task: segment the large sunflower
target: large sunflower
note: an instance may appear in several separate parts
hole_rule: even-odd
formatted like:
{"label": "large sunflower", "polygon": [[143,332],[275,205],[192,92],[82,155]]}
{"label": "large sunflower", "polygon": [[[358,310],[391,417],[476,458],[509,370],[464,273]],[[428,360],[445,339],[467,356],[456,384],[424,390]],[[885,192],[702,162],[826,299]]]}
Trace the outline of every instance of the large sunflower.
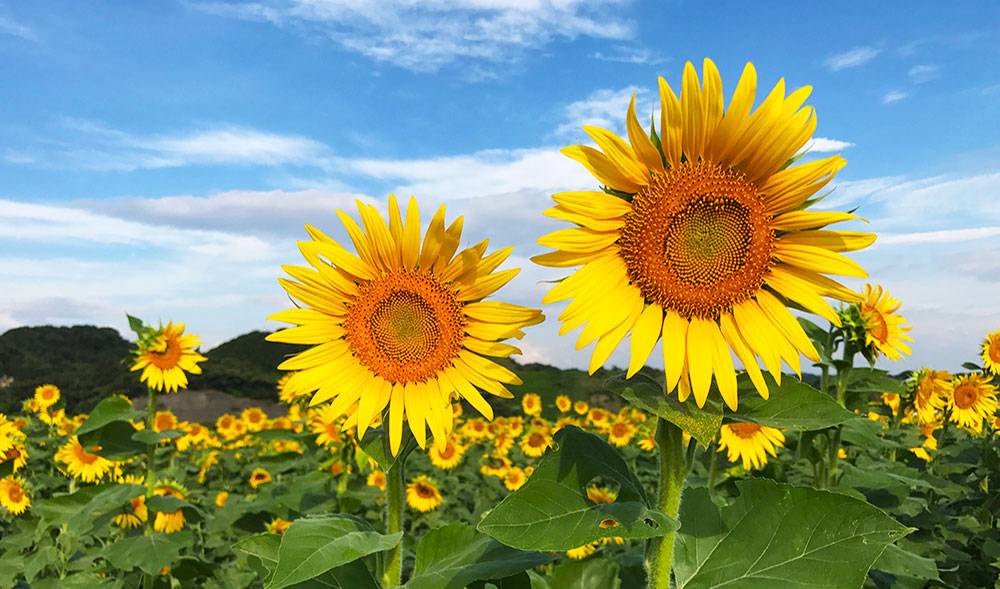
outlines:
{"label": "large sunflower", "polygon": [[767,455],[776,456],[777,449],[784,446],[785,439],[780,430],[748,422],[736,422],[725,424],[720,428],[718,452],[726,451],[728,460],[734,462],[741,460],[745,470],[760,469],[766,465],[768,460]]}
{"label": "large sunflower", "polygon": [[188,383],[186,373],[201,374],[201,368],[197,364],[207,359],[195,350],[200,344],[200,337],[190,334],[184,335],[185,324],[169,322],[167,326],[161,326],[148,341],[142,341],[131,371],[143,370],[139,380],[155,390],[170,393],[186,388]]}
{"label": "large sunflower", "polygon": [[998,410],[997,388],[991,384],[989,377],[981,374],[972,374],[956,378],[950,383],[950,395],[948,401],[948,407],[951,413],[950,420],[966,430],[976,433],[981,432],[984,420],[991,421]]}
{"label": "large sunflower", "polygon": [[270,318],[298,325],[269,335],[271,341],[315,346],[280,364],[279,369],[295,371],[284,387],[292,394],[315,392],[311,405],[331,400],[335,415],[347,414],[346,426],[357,425],[360,437],[388,404],[388,429],[392,453],[399,452],[404,418],[421,448],[425,446],[428,426],[438,446],[445,444],[453,423],[451,399],[459,395],[490,420],[494,412],[478,389],[506,398],[514,397],[504,385],[521,383],[513,372],[483,356],[508,357],[521,351],[502,340],[523,337],[522,327],[540,323],[544,316],[535,309],[485,299],[516,276],[518,269],[496,271],[513,250],[509,247],[485,256],[486,240],[459,252],[463,218],[445,226],[445,207],[438,209],[422,239],[417,201],[411,199],[404,218],[395,198],[390,196],[388,225],[374,207],[357,202],[364,229],[345,213],[338,213],[357,252],[357,256],[317,229],[306,226],[312,240],[300,243],[300,249],[311,267],[284,266],[294,280],[279,279],[284,289],[305,306],[277,313]]}
{"label": "large sunflower", "polygon": [[589,368],[593,373],[631,331],[629,377],[641,368],[662,335],[667,391],[678,389],[681,400],[693,393],[698,406],[704,405],[714,375],[723,399],[733,409],[738,404],[733,352],[742,363],[761,396],[769,394],[757,357],[780,383],[781,360],[800,373],[799,353],[818,362],[817,351],[787,307],[792,302],[839,325],[841,321],[824,296],[854,302],[859,296],[824,274],[865,277],[865,270],[838,252],[861,249],[874,242],[873,234],[822,229],[831,224],[858,218],[850,213],[806,211],[845,162],[839,155],[791,166],[808,143],[817,123],[812,107],[802,107],[811,89],[803,87],[787,95],[782,79],[755,111],[751,111],[757,85],[755,69],[748,63],[725,110],[720,74],[711,60],[705,60],[701,82],[691,62],[685,66],[680,99],[663,79],[659,80],[661,104],[660,131],[645,132],[636,118],[633,99],[626,116],[629,142],[602,128],[583,127],[601,150],[577,144],[562,151],[582,164],[605,186],[605,190],[553,194],[557,205],[546,214],[577,225],[542,237],[538,243],[557,250],[534,258],[538,264],[556,267],[583,266],[547,293],[544,304],[573,299],[561,314],[563,334],[583,325],[577,348],[596,342]]}

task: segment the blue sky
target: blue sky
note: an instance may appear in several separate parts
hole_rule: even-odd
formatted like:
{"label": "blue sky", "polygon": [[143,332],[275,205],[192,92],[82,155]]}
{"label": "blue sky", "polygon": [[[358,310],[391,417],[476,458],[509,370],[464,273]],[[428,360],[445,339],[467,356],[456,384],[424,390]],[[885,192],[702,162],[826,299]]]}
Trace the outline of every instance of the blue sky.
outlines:
{"label": "blue sky", "polygon": [[[432,206],[445,202],[451,215],[466,214],[466,239],[516,246],[514,264],[526,268],[505,294],[520,303],[536,304],[553,272],[529,265],[536,237],[556,226],[540,216],[551,192],[595,186],[587,174],[557,149],[584,140],[581,123],[621,129],[627,100],[635,93],[640,112],[651,113],[658,74],[677,85],[685,60],[715,59],[729,90],[747,60],[757,65],[762,93],[783,76],[792,87],[810,84],[819,122],[814,153],[842,152],[849,162],[825,206],[857,208],[882,239],[857,258],[901,300],[914,329],[914,356],[892,368],[955,367],[974,356],[981,337],[1000,323],[1000,6],[993,2],[863,4],[796,3],[471,0],[447,1],[276,0],[258,3],[199,2],[0,2],[0,330],[20,325],[93,323],[127,329],[123,314],[185,321],[211,345],[253,328],[273,328],[263,318],[287,304],[275,280],[283,263],[299,263],[295,245],[305,222],[335,230],[334,208],[353,208],[354,198],[383,203],[388,192],[419,197],[428,217]],[[554,321],[534,329],[525,341],[526,357],[565,366],[584,366],[589,353],[572,349],[575,338],[557,338]]]}

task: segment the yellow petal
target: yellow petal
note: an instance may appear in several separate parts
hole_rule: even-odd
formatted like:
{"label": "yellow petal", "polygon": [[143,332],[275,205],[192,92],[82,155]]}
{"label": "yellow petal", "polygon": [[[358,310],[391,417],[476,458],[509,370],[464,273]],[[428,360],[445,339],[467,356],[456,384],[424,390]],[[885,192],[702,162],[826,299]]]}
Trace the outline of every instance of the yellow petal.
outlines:
{"label": "yellow petal", "polygon": [[660,154],[652,142],[637,120],[635,110],[635,96],[633,93],[628,109],[626,117],[627,129],[630,143],[637,159],[650,170],[657,171],[663,171],[663,162]]}
{"label": "yellow petal", "polygon": [[393,456],[397,456],[401,444],[402,434],[402,427],[404,415],[404,386],[398,383],[393,385],[390,399],[389,420],[390,449]]}
{"label": "yellow petal", "polygon": [[416,441],[421,448],[426,448],[426,417],[428,406],[428,401],[426,393],[426,386],[422,383],[406,383],[404,386],[404,401],[407,421]]}
{"label": "yellow petal", "polygon": [[686,362],[687,350],[686,350],[689,321],[674,311],[667,310],[664,314],[664,319],[662,331],[665,376],[666,382],[666,389],[668,393],[676,388]]}
{"label": "yellow petal", "polygon": [[630,361],[626,378],[630,378],[643,367],[645,363],[659,339],[663,322],[663,312],[661,307],[655,303],[647,306],[643,311],[635,325],[631,337]]}
{"label": "yellow petal", "polygon": [[775,243],[773,253],[774,257],[788,264],[805,269],[823,273],[864,278],[868,276],[867,272],[858,264],[842,255],[822,248],[787,244],[779,240]]}
{"label": "yellow petal", "polygon": [[578,145],[562,148],[561,153],[581,163],[603,184],[611,188],[627,193],[633,194],[638,192],[643,184],[637,182],[618,169],[609,158],[597,150],[587,146]]}

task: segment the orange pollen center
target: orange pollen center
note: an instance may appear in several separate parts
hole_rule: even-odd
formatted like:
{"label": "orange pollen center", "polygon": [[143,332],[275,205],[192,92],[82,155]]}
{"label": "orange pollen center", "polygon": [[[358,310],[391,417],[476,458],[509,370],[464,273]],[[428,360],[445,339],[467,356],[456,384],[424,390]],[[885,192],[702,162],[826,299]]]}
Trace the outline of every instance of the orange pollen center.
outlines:
{"label": "orange pollen center", "polygon": [[89,465],[94,463],[101,457],[97,456],[99,455],[88,453],[81,445],[76,452],[78,460],[85,465]]}
{"label": "orange pollen center", "polygon": [[531,447],[539,447],[545,445],[545,438],[542,434],[534,433],[530,435],[528,442]]}
{"label": "orange pollen center", "polygon": [[422,483],[418,483],[415,489],[418,496],[425,499],[431,498],[435,496],[434,490],[427,485]]}
{"label": "orange pollen center", "polygon": [[864,304],[861,308],[861,314],[865,321],[865,328],[869,336],[870,336],[882,343],[886,343],[889,338],[889,328],[886,319],[882,313],[872,305]]}
{"label": "orange pollen center", "polygon": [[771,219],[755,186],[738,173],[709,163],[685,163],[664,173],[653,173],[651,181],[634,196],[631,211],[626,216],[618,246],[631,283],[638,287],[646,300],[689,317],[716,318],[736,304],[750,298],[759,290],[770,267],[775,235]]}
{"label": "orange pollen center", "polygon": [[627,425],[622,423],[617,423],[612,428],[612,434],[616,437],[622,437],[628,433],[628,429]]}
{"label": "orange pollen center", "polygon": [[744,439],[748,439],[753,437],[761,430],[761,426],[755,423],[743,422],[733,423],[729,424],[731,432],[738,437]]}
{"label": "orange pollen center", "polygon": [[997,338],[992,339],[988,348],[989,352],[989,356],[993,362],[997,362],[1000,363],[1000,337],[995,337]]}
{"label": "orange pollen center", "polygon": [[23,490],[20,486],[15,484],[9,488],[9,492],[8,494],[11,502],[16,503],[20,502],[24,496]]}
{"label": "orange pollen center", "polygon": [[455,455],[455,449],[450,443],[444,450],[439,453],[440,458],[445,459],[449,459]]}
{"label": "orange pollen center", "polygon": [[979,395],[977,388],[973,385],[965,383],[960,385],[954,389],[954,404],[961,409],[968,409],[974,406],[978,399]]}
{"label": "orange pollen center", "polygon": [[[162,344],[158,343],[158,345],[145,353],[150,362],[159,369],[169,369],[176,366],[182,354],[182,349],[180,344],[176,337],[164,335]],[[160,344],[163,349],[159,351]]]}
{"label": "orange pollen center", "polygon": [[391,383],[423,382],[451,364],[460,350],[464,327],[464,319],[461,305],[454,295],[429,274],[410,271],[395,271],[362,285],[345,321],[346,338],[354,355],[368,368]]}
{"label": "orange pollen center", "polygon": [[17,448],[10,448],[4,455],[4,460],[12,460],[20,458],[21,454]]}

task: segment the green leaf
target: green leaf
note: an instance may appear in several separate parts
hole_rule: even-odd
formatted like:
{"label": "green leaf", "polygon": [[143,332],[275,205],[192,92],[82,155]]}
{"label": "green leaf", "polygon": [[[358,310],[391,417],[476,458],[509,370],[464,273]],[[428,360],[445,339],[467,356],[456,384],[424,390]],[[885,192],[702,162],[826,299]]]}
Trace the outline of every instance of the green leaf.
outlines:
{"label": "green leaf", "polygon": [[869,569],[887,545],[911,532],[880,510],[862,501],[840,494],[781,484],[761,478],[736,482],[740,495],[731,505],[721,508],[715,505],[704,488],[688,489],[681,506],[681,526],[675,546],[674,571],[678,589],[689,589],[725,586],[763,589],[812,587],[856,589],[862,585]]}
{"label": "green leaf", "polygon": [[369,429],[365,434],[359,445],[362,451],[377,462],[382,470],[387,473],[392,469],[400,458],[406,456],[417,446],[415,441],[411,435],[407,435],[405,429],[403,436],[399,452],[396,456],[389,455],[386,450],[385,437],[385,432],[384,428],[380,427],[375,429]]}
{"label": "green leaf", "polygon": [[416,562],[413,576],[405,586],[408,589],[462,589],[476,581],[499,580],[550,561],[552,557],[536,552],[523,552],[508,547],[487,536],[480,534],[472,527],[460,522],[429,531],[420,541],[416,549]]}
{"label": "green leaf", "polygon": [[149,510],[156,512],[172,513],[184,509],[196,509],[193,505],[185,501],[172,496],[153,496],[146,499],[146,505]]}
{"label": "green leaf", "polygon": [[132,439],[136,432],[135,428],[127,421],[114,421],[97,430],[79,436],[80,443],[90,451],[110,460],[123,460],[146,452],[146,445]]}
{"label": "green leaf", "polygon": [[[546,454],[530,478],[521,488],[505,497],[496,507],[485,514],[478,526],[478,530],[509,546],[523,550],[565,551],[607,537],[641,539],[662,536],[677,528],[677,523],[665,514],[650,508],[642,485],[616,450],[599,437],[574,427],[566,427],[555,435],[556,449]],[[596,477],[619,485],[617,500],[609,504],[592,502],[587,496],[587,488]]]}
{"label": "green leaf", "polygon": [[680,402],[675,394],[666,394],[662,387],[639,381],[622,391],[621,396],[635,407],[669,421],[688,433],[704,446],[710,445],[717,435],[722,423],[723,413],[721,407],[716,398],[710,398],[702,409],[691,400],[687,402]]}
{"label": "green leaf", "polygon": [[84,487],[72,494],[56,496],[44,501],[38,501],[32,508],[33,513],[41,518],[40,526],[45,527],[57,527],[65,524],[79,533],[84,534],[101,525],[105,525],[113,516],[122,511],[131,499],[145,493],[146,489],[143,485],[107,483],[107,484]]}
{"label": "green leaf", "polygon": [[75,432],[77,436],[83,436],[117,422],[126,422],[141,417],[141,413],[133,409],[129,400],[121,395],[112,395],[101,400],[95,407],[86,420]]}
{"label": "green leaf", "polygon": [[552,589],[617,589],[621,586],[618,576],[619,566],[616,562],[605,558],[595,557],[580,561],[569,560],[557,566],[548,582]]}
{"label": "green leaf", "polygon": [[770,391],[768,400],[761,398],[747,376],[741,373],[738,379],[740,400],[737,411],[726,415],[736,420],[751,422],[784,430],[802,431],[823,429],[857,419],[858,416],[843,408],[831,397],[789,375],[785,375],[780,386],[776,384],[770,374],[764,375]]}
{"label": "green leaf", "polygon": [[147,430],[136,431],[130,438],[134,441],[146,445],[155,445],[165,440],[170,440],[178,438],[186,434],[186,432],[179,430],[165,430],[158,432]]}
{"label": "green leaf", "polygon": [[281,536],[273,533],[259,533],[245,538],[234,544],[233,549],[247,556],[253,568],[259,567],[258,574],[265,582],[269,581],[277,565]]}
{"label": "green leaf", "polygon": [[847,391],[854,393],[872,393],[876,394],[887,393],[894,393],[898,394],[904,392],[905,386],[902,381],[890,375],[886,371],[873,368],[860,367],[851,369],[847,377]]}
{"label": "green leaf", "polygon": [[296,520],[282,537],[278,553],[278,564],[266,589],[282,589],[317,577],[335,568],[374,553],[388,550],[399,544],[403,533],[385,535],[372,531],[368,524],[358,519],[340,514]]}
{"label": "green leaf", "polygon": [[142,335],[145,328],[143,321],[139,318],[127,314],[127,317],[130,329],[138,335]]}
{"label": "green leaf", "polygon": [[886,547],[886,549],[875,563],[873,569],[885,572],[898,577],[904,577],[916,579],[940,581],[937,565],[933,559],[920,556],[893,544]]}
{"label": "green leaf", "polygon": [[123,571],[127,571],[137,568],[148,574],[157,575],[162,568],[170,565],[178,559],[181,550],[192,545],[193,535],[188,529],[180,532],[170,534],[156,533],[148,535],[141,534],[126,537],[109,544],[103,551],[103,556],[116,568]]}

